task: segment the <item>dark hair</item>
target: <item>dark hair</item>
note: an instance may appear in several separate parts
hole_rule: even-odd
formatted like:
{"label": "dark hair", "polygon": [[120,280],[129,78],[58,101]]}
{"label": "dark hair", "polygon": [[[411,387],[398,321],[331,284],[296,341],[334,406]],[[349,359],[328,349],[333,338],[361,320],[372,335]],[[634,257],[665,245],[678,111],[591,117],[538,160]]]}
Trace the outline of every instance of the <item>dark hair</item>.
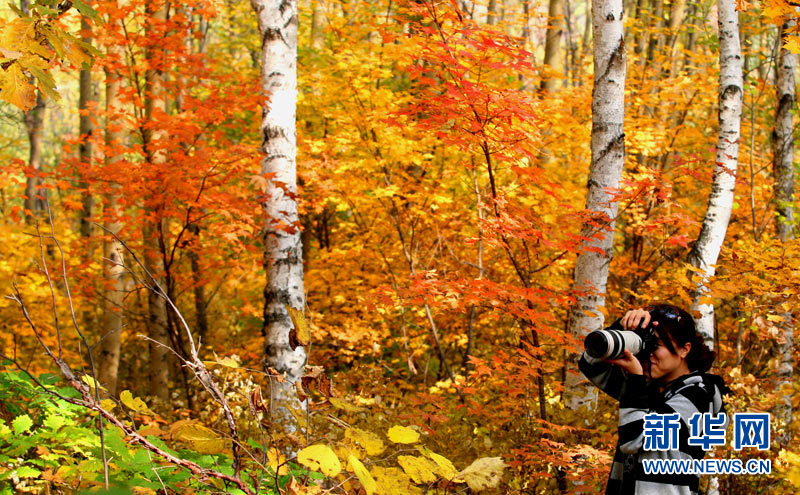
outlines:
{"label": "dark hair", "polygon": [[647,308],[651,316],[651,323],[659,322],[653,327],[663,343],[671,353],[677,354],[673,343],[682,348],[686,343],[691,343],[691,348],[686,358],[690,371],[699,371],[704,372],[710,369],[716,356],[705,343],[702,335],[697,332],[694,320],[688,312],[675,306],[667,304],[657,304]]}

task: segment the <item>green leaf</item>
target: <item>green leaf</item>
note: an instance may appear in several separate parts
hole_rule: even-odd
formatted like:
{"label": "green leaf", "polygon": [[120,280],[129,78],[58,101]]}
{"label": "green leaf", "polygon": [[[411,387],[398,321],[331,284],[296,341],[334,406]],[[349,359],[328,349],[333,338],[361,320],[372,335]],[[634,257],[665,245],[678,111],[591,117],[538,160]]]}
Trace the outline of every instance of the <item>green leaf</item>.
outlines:
{"label": "green leaf", "polygon": [[16,471],[16,476],[20,478],[34,478],[38,477],[42,472],[32,467],[26,466],[20,466]]}
{"label": "green leaf", "polygon": [[33,426],[33,422],[29,416],[26,413],[25,415],[19,416],[12,421],[12,429],[16,435],[26,432]]}
{"label": "green leaf", "polygon": [[61,416],[57,415],[50,415],[43,421],[43,425],[50,429],[54,431],[58,429],[68,423],[67,419]]}
{"label": "green leaf", "polygon": [[73,0],[73,6],[83,15],[91,19],[97,23],[102,25],[102,20],[99,15],[98,12],[89,5],[80,0]]}

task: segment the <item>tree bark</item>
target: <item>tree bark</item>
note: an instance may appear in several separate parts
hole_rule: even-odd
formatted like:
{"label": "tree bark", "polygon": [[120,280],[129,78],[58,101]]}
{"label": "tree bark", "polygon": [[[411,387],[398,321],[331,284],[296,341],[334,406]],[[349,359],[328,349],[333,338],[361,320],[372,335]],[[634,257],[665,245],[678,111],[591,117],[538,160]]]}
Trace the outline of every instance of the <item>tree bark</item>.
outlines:
{"label": "tree bark", "polygon": [[[168,333],[166,294],[154,287],[148,293],[148,331],[150,339],[149,344],[149,384],[150,394],[163,400],[168,398],[169,367],[167,360],[167,347],[170,341]],[[167,288],[163,275],[165,267],[161,254],[163,250],[163,233],[165,229],[162,204],[163,198],[155,197],[151,200],[145,200],[145,209],[150,211],[144,215],[143,228],[144,256],[146,265],[163,290]],[[152,125],[157,109],[165,110],[165,101],[163,93],[163,75],[160,69],[155,42],[146,49],[148,68],[145,75],[145,118]],[[165,163],[166,157],[164,150],[158,148],[162,145],[163,133],[157,126],[150,126],[143,133],[148,166],[157,168]],[[166,6],[158,0],[149,0],[145,3],[147,36],[152,40],[158,31],[155,27],[164,23],[166,19]]]}
{"label": "tree bark", "polygon": [[564,0],[549,0],[548,19],[548,25],[546,33],[544,63],[545,66],[549,68],[549,72],[544,72],[542,77],[541,88],[548,93],[555,91],[560,85],[561,77],[553,77],[553,74],[563,74],[562,57],[560,56],[561,40],[564,29]]}
{"label": "tree bark", "polygon": [[193,234],[193,245],[188,251],[192,275],[194,302],[195,308],[196,338],[204,342],[208,332],[207,306],[205,292],[205,288],[203,284],[200,261],[198,253],[200,250],[200,228],[196,223],[192,223],[187,229]]}
{"label": "tree bark", "polygon": [[[92,212],[94,204],[94,199],[89,189],[89,184],[86,180],[85,176],[91,176],[93,148],[92,139],[94,128],[90,115],[92,103],[96,101],[92,85],[91,70],[87,68],[80,70],[79,77],[79,134],[80,138],[79,153],[83,193],[82,204],[83,209],[80,218],[80,232],[83,237],[90,237],[92,233]],[[91,42],[89,34],[91,27],[86,17],[81,15],[81,40],[87,44]],[[91,252],[87,253],[91,257]]]}
{"label": "tree bark", "polygon": [[[37,91],[37,99],[35,107],[24,114],[24,119],[29,142],[29,167],[37,174],[42,170],[42,146],[44,126],[44,118],[46,106],[42,97],[41,93]],[[30,225],[34,224],[40,210],[41,201],[36,196],[45,193],[38,188],[41,182],[39,176],[27,176],[25,194],[25,215],[26,223]]]}
{"label": "tree bark", "polygon": [[497,5],[496,0],[489,0],[487,8],[487,12],[486,25],[495,25],[497,21]]}
{"label": "tree bark", "polygon": [[[794,224],[793,129],[793,117],[791,112],[795,101],[795,72],[797,64],[797,55],[790,52],[781,46],[779,50],[776,77],[776,98],[777,106],[775,120],[775,149],[773,163],[774,187],[774,195],[778,217],[776,221],[776,234],[783,243],[794,239]],[[793,379],[793,345],[794,337],[793,314],[788,311],[783,314],[784,320],[780,325],[785,340],[779,345],[780,359],[777,372],[777,388],[781,393],[781,399],[775,408],[775,415],[782,420],[786,426],[779,440],[785,444],[790,440],[790,426],[792,422],[792,396],[791,387]],[[789,21],[781,27],[779,39],[782,45],[786,33],[794,27],[794,21]]]}
{"label": "tree bark", "polygon": [[303,310],[305,302],[303,278],[302,247],[297,208],[296,145],[297,54],[298,8],[297,0],[278,2],[267,0],[250,0],[258,19],[259,30],[262,38],[261,67],[262,91],[270,97],[263,112],[261,149],[265,155],[262,162],[262,173],[269,177],[263,206],[265,215],[264,244],[264,266],[266,274],[263,333],[265,337],[265,364],[286,375],[287,381],[272,384],[272,399],[269,404],[276,418],[290,430],[294,430],[291,410],[303,408],[294,391],[294,382],[302,376],[306,357],[305,349],[301,346],[291,349],[289,341],[289,333],[292,325],[285,306]]}
{"label": "tree bark", "polygon": [[[38,90],[36,104],[30,111],[24,113],[24,120],[29,142],[29,167],[36,173],[40,172],[42,167],[42,141],[44,126],[45,104],[41,94]],[[24,208],[26,224],[30,225],[34,224],[40,207],[40,202],[36,197],[42,193],[39,189],[40,179],[36,175],[27,177],[26,182]],[[29,0],[20,0],[20,8],[25,14],[29,14]]]}
{"label": "tree bark", "polygon": [[[626,72],[626,55],[624,43],[623,12],[622,0],[596,0],[592,6],[592,19],[594,38],[594,83],[592,107],[591,167],[589,173],[586,209],[593,219],[583,223],[581,235],[585,240],[575,265],[573,288],[576,295],[576,302],[571,312],[569,331],[574,335],[582,337],[594,330],[603,328],[604,317],[600,309],[604,306],[609,266],[612,258],[613,238],[619,203],[613,199],[614,190],[618,190],[624,163],[624,95]],[[568,406],[574,410],[596,397],[596,390],[584,382],[579,386],[577,375],[570,374],[572,391]]]}
{"label": "tree bark", "polygon": [[[124,283],[123,250],[119,242],[110,235],[106,235],[103,243],[104,295],[103,299],[102,338],[99,347],[99,381],[108,391],[109,395],[116,395],[120,357],[124,301]],[[107,67],[105,71],[106,111],[105,146],[105,167],[109,170],[118,166],[123,157],[116,150],[125,135],[117,121],[120,104],[119,93],[122,80],[118,71]],[[104,195],[104,217],[108,230],[116,235],[122,229],[119,186],[112,184],[110,192]],[[112,44],[106,52],[109,60],[120,60],[124,55],[120,47]]]}
{"label": "tree bark", "polygon": [[685,15],[685,10],[686,0],[672,0],[670,11],[669,24],[669,28],[665,44],[669,54],[669,74],[670,78],[674,77],[677,71],[678,66],[677,45],[677,40]]}
{"label": "tree bark", "polygon": [[[775,147],[773,164],[775,205],[778,216],[776,220],[776,231],[778,238],[783,242],[794,238],[793,234],[794,214],[793,208],[794,194],[793,157],[793,118],[791,112],[794,106],[795,98],[795,72],[798,56],[781,47],[779,51],[777,69],[777,92],[776,96],[777,106],[775,120]],[[782,41],[787,29],[793,26],[783,24],[780,35]]]}
{"label": "tree bark", "polygon": [[715,267],[731,215],[738,158],[742,104],[742,62],[739,38],[739,26],[735,0],[718,0],[720,52],[719,109],[719,128],[716,158],[707,209],[699,236],[687,259],[699,271],[694,275],[693,302],[692,309],[696,316],[695,320],[698,330],[710,348],[714,348],[714,305],[700,301],[708,292],[708,281],[715,275]]}
{"label": "tree bark", "polygon": [[324,44],[324,28],[325,18],[323,10],[323,0],[312,0],[313,4],[312,10],[311,33],[311,46],[313,49],[318,50],[322,48]]}

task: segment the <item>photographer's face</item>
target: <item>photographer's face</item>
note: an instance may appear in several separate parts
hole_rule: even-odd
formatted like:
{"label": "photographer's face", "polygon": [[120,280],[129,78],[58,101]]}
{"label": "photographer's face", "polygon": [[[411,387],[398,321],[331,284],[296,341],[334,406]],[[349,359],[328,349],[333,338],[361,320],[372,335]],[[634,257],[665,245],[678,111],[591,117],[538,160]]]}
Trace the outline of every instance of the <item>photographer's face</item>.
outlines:
{"label": "photographer's face", "polygon": [[666,347],[661,339],[659,339],[658,346],[654,352],[650,355],[650,366],[649,371],[651,379],[665,382],[669,382],[685,374],[689,373],[688,365],[685,359],[691,348],[691,343],[686,343],[683,347],[679,347],[673,342],[673,347],[677,350],[677,354],[673,353]]}

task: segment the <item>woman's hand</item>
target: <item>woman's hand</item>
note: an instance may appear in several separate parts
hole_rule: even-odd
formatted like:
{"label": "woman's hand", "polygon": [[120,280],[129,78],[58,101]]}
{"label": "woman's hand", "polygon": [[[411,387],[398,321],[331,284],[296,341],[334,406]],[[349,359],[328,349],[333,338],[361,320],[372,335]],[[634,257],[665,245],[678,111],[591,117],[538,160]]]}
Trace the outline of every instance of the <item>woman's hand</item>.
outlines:
{"label": "woman's hand", "polygon": [[625,349],[622,357],[612,360],[608,360],[608,362],[618,366],[630,374],[637,375],[644,375],[642,364],[639,361],[629,350]]}
{"label": "woman's hand", "polygon": [[630,310],[624,315],[620,321],[622,327],[626,330],[633,330],[640,327],[641,323],[641,328],[645,328],[651,322],[651,317],[649,312],[640,308]]}

